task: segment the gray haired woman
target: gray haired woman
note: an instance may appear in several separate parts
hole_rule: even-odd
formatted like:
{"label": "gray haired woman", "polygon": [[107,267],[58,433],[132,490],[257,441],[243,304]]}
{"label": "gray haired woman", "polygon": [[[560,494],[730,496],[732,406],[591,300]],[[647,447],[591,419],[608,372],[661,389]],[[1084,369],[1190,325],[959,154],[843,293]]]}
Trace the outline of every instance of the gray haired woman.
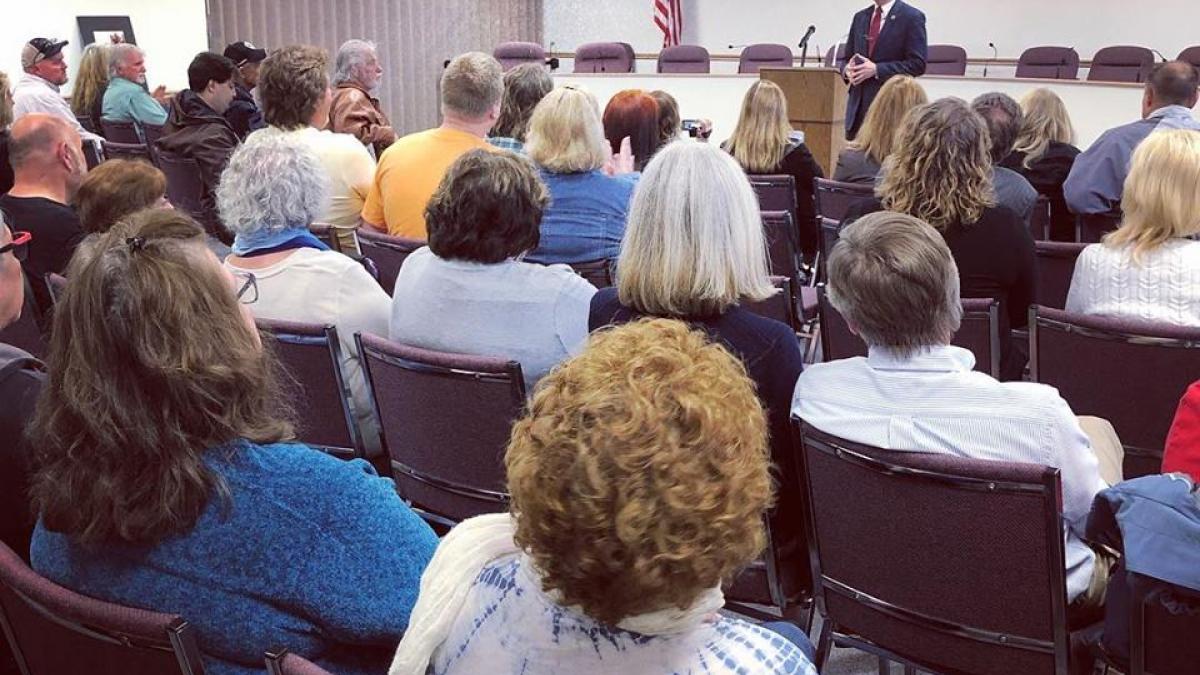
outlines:
{"label": "gray haired woman", "polygon": [[240,298],[257,318],[335,325],[341,342],[341,369],[352,394],[351,405],[369,452],[378,452],[378,434],[371,410],[368,389],[354,349],[353,336],[357,332],[387,335],[391,301],[388,295],[357,261],[327,248],[307,230],[324,210],[328,199],[327,175],[320,161],[304,142],[292,136],[254,134],[233,154],[218,186],[217,199],[222,221],[235,236],[232,254],[223,263],[248,291]]}

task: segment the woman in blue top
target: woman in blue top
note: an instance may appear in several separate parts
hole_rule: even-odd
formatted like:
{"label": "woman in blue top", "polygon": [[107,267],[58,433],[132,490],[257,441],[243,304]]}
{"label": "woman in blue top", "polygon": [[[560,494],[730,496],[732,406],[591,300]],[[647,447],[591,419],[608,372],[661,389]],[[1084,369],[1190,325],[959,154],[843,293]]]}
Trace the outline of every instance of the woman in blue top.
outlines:
{"label": "woman in blue top", "polygon": [[632,173],[632,162],[626,162],[622,168],[609,159],[612,153],[605,137],[598,104],[594,96],[583,90],[568,86],[556,89],[544,97],[534,110],[529,126],[525,148],[528,155],[538,166],[543,180],[549,189],[551,200],[541,222],[539,247],[526,256],[526,260],[543,264],[584,262],[615,259],[618,254],[637,174]]}
{"label": "woman in blue top", "polygon": [[30,551],[34,568],[55,582],[89,596],[125,605],[182,615],[197,628],[207,672],[222,675],[261,672],[263,651],[273,645],[285,646],[340,673],[380,672],[406,628],[421,574],[437,544],[435,535],[396,495],[391,484],[362,461],[343,462],[296,443],[275,382],[273,360],[265,355],[251,316],[235,295],[234,281],[206,247],[203,229],[180,211],[147,210],[116,224],[74,268],[70,284],[56,310],[50,376],[40,399],[31,434],[38,469],[30,491],[40,518]]}

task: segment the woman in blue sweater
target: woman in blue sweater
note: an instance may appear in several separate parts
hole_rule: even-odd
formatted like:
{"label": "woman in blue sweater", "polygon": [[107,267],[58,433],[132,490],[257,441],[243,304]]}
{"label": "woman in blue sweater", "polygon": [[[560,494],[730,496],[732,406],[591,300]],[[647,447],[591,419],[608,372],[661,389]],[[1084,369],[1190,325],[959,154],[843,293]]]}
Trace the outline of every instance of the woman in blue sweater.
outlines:
{"label": "woman in blue sweater", "polygon": [[289,440],[293,436],[268,358],[231,278],[205,246],[203,230],[180,211],[143,211],[116,225],[84,259],[75,261],[70,284],[56,310],[51,370],[32,426],[37,467],[31,491],[40,518],[30,552],[34,568],[57,583],[90,596],[125,605],[180,614],[197,627],[207,671],[219,675],[261,672],[263,650],[281,644],[340,673],[380,672],[404,632],[423,571],[437,543],[435,535],[396,495],[389,479],[379,478],[364,461],[343,462]]}

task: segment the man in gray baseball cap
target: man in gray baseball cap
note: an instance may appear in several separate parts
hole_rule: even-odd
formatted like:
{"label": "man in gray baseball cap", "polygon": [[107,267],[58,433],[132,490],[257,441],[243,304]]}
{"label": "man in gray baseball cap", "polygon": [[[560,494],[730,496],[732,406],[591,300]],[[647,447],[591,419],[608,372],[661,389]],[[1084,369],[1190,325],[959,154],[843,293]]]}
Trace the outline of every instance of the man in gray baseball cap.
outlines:
{"label": "man in gray baseball cap", "polygon": [[13,107],[14,121],[30,113],[45,113],[61,118],[77,131],[84,141],[101,142],[102,138],[83,128],[65,100],[59,92],[59,88],[68,81],[67,65],[64,58],[63,49],[69,42],[52,38],[37,37],[30,40],[22,47],[21,58],[24,74],[14,87],[13,96]]}

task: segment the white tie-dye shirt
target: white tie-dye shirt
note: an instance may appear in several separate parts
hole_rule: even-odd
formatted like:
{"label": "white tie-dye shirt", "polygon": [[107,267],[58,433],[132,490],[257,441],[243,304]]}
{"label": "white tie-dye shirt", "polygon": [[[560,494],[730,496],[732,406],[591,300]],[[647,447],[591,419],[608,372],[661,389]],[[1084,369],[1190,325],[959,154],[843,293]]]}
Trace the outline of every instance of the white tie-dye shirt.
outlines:
{"label": "white tie-dye shirt", "polygon": [[534,675],[606,675],[611,673],[721,675],[748,673],[768,675],[816,675],[816,670],[800,649],[782,636],[756,625],[723,616],[688,633],[668,636],[646,636],[606,626],[557,604],[543,593],[525,558],[515,554],[495,561],[481,571],[449,634],[432,659],[430,672],[436,675],[487,673]]}

